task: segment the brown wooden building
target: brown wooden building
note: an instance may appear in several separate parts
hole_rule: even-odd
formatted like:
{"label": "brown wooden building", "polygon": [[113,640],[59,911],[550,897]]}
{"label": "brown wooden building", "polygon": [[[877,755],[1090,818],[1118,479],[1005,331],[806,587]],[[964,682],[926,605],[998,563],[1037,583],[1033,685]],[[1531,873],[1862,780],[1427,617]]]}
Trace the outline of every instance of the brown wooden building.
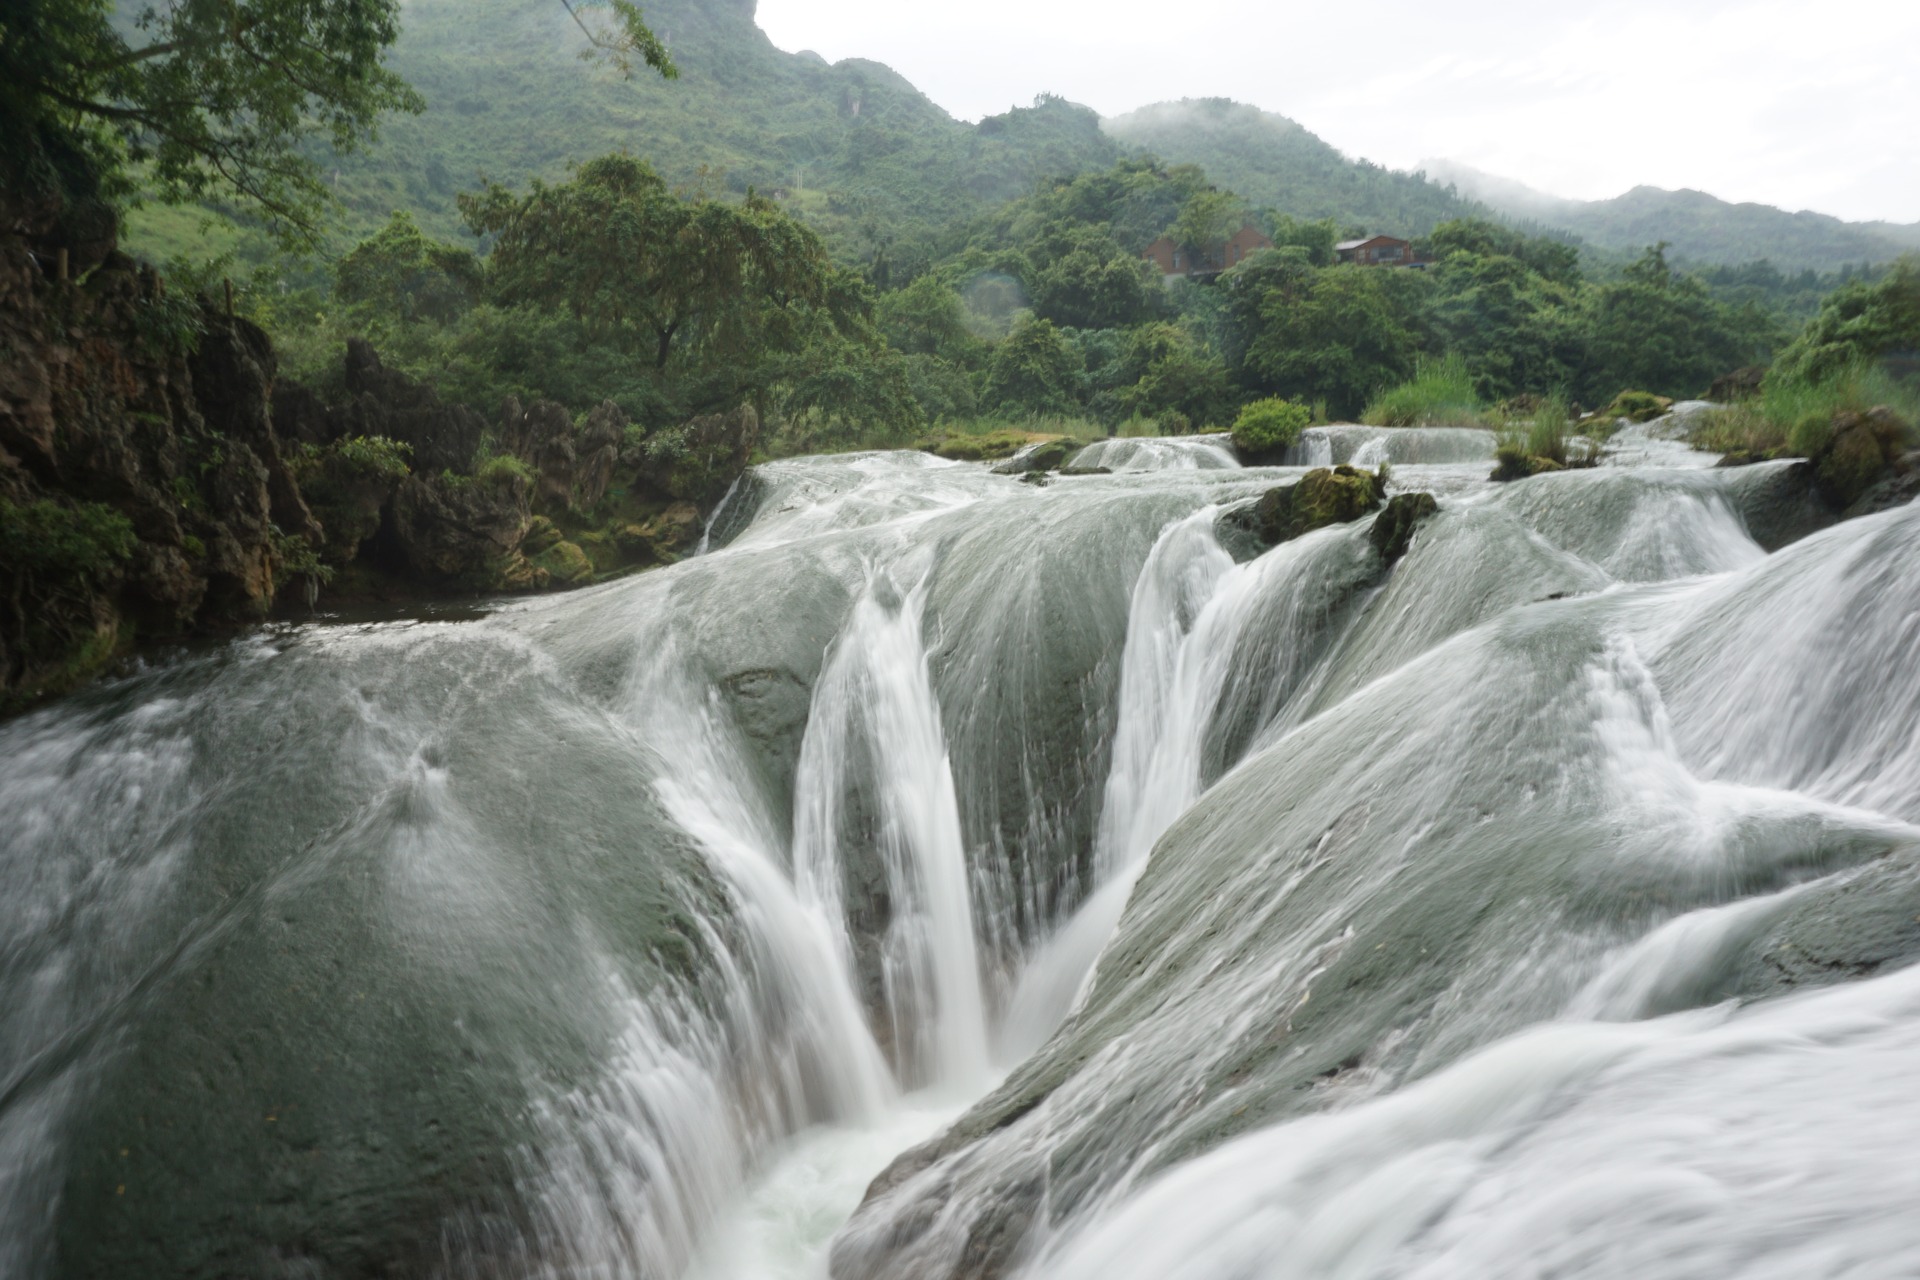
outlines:
{"label": "brown wooden building", "polygon": [[1365,238],[1341,242],[1335,245],[1335,252],[1339,261],[1367,265],[1392,266],[1426,266],[1425,262],[1416,258],[1412,245],[1408,241],[1384,235],[1377,235]]}
{"label": "brown wooden building", "polygon": [[1163,277],[1182,276],[1211,276],[1233,267],[1256,251],[1273,247],[1273,241],[1250,222],[1217,247],[1200,254],[1193,253],[1169,236],[1162,236],[1147,247],[1143,254],[1144,258],[1155,263]]}

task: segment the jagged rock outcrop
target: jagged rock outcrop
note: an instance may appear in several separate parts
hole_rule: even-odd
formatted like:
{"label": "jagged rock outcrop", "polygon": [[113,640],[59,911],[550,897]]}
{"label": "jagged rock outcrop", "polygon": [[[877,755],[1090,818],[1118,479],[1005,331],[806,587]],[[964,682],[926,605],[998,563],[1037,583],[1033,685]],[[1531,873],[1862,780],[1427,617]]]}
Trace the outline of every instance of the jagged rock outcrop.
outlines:
{"label": "jagged rock outcrop", "polygon": [[520,548],[533,523],[526,480],[513,473],[485,482],[442,474],[410,475],[398,483],[387,516],[404,572],[423,583],[443,589],[481,591],[536,589],[547,584],[527,561]]}
{"label": "jagged rock outcrop", "polygon": [[270,337],[249,321],[179,292],[113,247],[115,216],[93,191],[78,191],[44,155],[33,173],[0,172],[0,178],[0,459],[0,708],[73,686],[139,639],[170,638],[265,617],[277,601],[311,603],[322,582],[394,598],[412,590],[489,592],[554,589],[680,558],[699,544],[703,515],[741,474],[761,436],[751,405],[633,439],[626,414],[609,400],[576,421],[560,404],[507,405],[498,425],[384,362],[367,341],[348,342],[334,396],[280,378]]}
{"label": "jagged rock outcrop", "polygon": [[168,290],[156,274],[110,247],[101,249],[93,206],[71,209],[58,194],[8,189],[0,204],[0,448],[0,702],[56,691],[88,676],[136,637],[166,637],[263,616],[302,555],[294,544],[319,532],[294,483],[267,408],[276,369],[270,343],[257,327]]}
{"label": "jagged rock outcrop", "polygon": [[743,404],[730,413],[699,416],[683,426],[653,433],[635,453],[641,477],[664,493],[705,506],[717,502],[746,467],[761,438],[761,423],[752,405]]}

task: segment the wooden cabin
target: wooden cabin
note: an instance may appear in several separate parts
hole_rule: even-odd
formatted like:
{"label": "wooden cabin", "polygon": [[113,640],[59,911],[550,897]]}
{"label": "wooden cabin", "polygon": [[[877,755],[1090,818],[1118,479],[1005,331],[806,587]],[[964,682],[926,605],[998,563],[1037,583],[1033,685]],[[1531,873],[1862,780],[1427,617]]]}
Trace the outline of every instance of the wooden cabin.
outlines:
{"label": "wooden cabin", "polygon": [[1405,240],[1383,235],[1377,235],[1366,238],[1344,241],[1334,245],[1338,261],[1365,265],[1388,266],[1425,266],[1424,262],[1416,258],[1411,243]]}

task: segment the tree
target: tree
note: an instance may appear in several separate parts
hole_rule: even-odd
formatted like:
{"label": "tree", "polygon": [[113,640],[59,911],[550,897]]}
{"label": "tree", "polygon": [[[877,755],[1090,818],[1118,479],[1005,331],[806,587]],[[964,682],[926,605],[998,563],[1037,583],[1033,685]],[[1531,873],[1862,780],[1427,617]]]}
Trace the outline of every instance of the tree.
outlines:
{"label": "tree", "polygon": [[1245,207],[1240,198],[1229,192],[1210,189],[1193,194],[1185,203],[1169,232],[1188,254],[1206,255],[1221,245],[1240,228],[1245,217]]}
{"label": "tree", "polygon": [[995,350],[988,367],[987,400],[1003,412],[1062,413],[1072,411],[1078,400],[1077,380],[1082,368],[1073,347],[1052,322],[1029,314],[1022,317]]}
{"label": "tree", "polygon": [[453,319],[477,301],[481,284],[480,264],[469,250],[425,236],[409,212],[395,211],[384,228],[355,247],[336,265],[334,292],[338,299],[374,314],[407,322],[424,319],[445,323]]}
{"label": "tree", "polygon": [[1521,259],[1498,252],[1482,253],[1478,248],[1454,247],[1429,274],[1434,285],[1429,317],[1446,349],[1463,357],[1480,397],[1494,401],[1523,392],[1544,394],[1571,386],[1585,354],[1574,291],[1534,271]]}
{"label": "tree", "polygon": [[1035,273],[1030,285],[1035,313],[1073,329],[1122,327],[1141,321],[1150,311],[1146,264],[1137,256],[1126,252],[1104,234],[1089,228],[1074,236],[1072,246]]}
{"label": "tree", "polygon": [[1772,322],[1755,309],[1736,311],[1714,301],[1697,277],[1676,273],[1666,261],[1664,245],[1656,245],[1625,270],[1621,279],[1589,291],[1583,316],[1590,361],[1580,394],[1594,403],[1606,403],[1623,387],[1676,396],[1700,395],[1717,375],[1744,365],[1766,363],[1775,339]]}
{"label": "tree", "polygon": [[[115,0],[11,0],[0,12],[0,122],[7,134],[4,144],[28,160],[75,152],[112,198],[139,193],[169,203],[222,197],[264,216],[289,244],[312,246],[329,193],[312,153],[314,141],[346,153],[372,139],[381,112],[422,109],[421,98],[381,63],[399,33],[401,0],[173,0],[116,15]],[[667,75],[677,72],[630,0],[609,0],[614,21],[595,27],[563,0],[600,54],[625,67],[635,56]]]}
{"label": "tree", "polygon": [[1124,383],[1120,403],[1127,414],[1147,417],[1180,416],[1192,427],[1219,425],[1227,420],[1232,398],[1225,366],[1219,358],[1196,343],[1185,330],[1175,325],[1163,323],[1143,326],[1132,333],[1127,352],[1120,362],[1120,375]]}
{"label": "tree", "polygon": [[1345,265],[1315,271],[1298,260],[1288,263],[1281,252],[1257,255],[1234,311],[1243,330],[1240,376],[1253,389],[1305,402],[1324,399],[1334,415],[1355,415],[1374,391],[1404,379],[1412,369],[1419,342],[1410,307],[1398,294],[1414,273]]}
{"label": "tree", "polygon": [[488,270],[496,299],[506,305],[531,305],[568,312],[597,339],[648,357],[657,373],[677,362],[746,358],[767,350],[796,350],[819,321],[846,332],[868,307],[863,286],[834,268],[819,237],[772,202],[751,193],[741,204],[678,197],[644,160],[613,154],[581,165],[572,181],[551,186],[536,180],[524,196],[497,184],[459,198],[460,207],[474,233],[495,237]]}
{"label": "tree", "polygon": [[882,295],[877,304],[877,324],[891,346],[904,353],[965,360],[977,344],[966,325],[964,305],[957,291],[940,276],[930,273],[919,276],[904,288]]}

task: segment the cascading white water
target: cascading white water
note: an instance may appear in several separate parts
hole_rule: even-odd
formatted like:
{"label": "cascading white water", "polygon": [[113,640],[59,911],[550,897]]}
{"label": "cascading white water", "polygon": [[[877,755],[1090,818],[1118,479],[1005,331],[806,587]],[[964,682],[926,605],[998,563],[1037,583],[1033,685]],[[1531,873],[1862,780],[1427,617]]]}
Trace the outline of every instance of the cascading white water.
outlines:
{"label": "cascading white water", "polygon": [[[873,571],[817,686],[796,773],[794,860],[798,892],[816,909],[841,921],[846,938],[853,934],[842,885],[848,873],[846,842],[870,833],[885,879],[886,913],[880,945],[881,975],[895,1060],[910,1085],[984,1082],[987,1075],[987,1020],[957,802],[921,629],[931,564],[923,560]],[[848,809],[855,769],[865,771],[871,828],[854,827]],[[842,953],[852,963],[851,943]]]}
{"label": "cascading white water", "polygon": [[1767,557],[1746,533],[1752,484],[1734,473],[1640,465],[1489,486],[1478,439],[1360,429],[1338,443],[1393,456],[1396,480],[1442,498],[1391,573],[1360,522],[1248,555],[1220,514],[1277,479],[1221,466],[1035,486],[915,454],[782,461],[736,492],[738,536],[687,565],[456,625],[304,628],[169,667],[0,728],[0,797],[22,821],[0,837],[0,1267],[23,1276],[244,1274],[269,1244],[287,1273],[818,1280],[830,1238],[877,1173],[879,1190],[833,1248],[837,1278],[980,1276],[1904,1275],[1916,1247],[1903,1171],[1920,1006],[1901,973],[1736,1013],[1723,1002],[1895,969],[1920,952],[1913,609],[1914,512],[1859,521]]}
{"label": "cascading white water", "polygon": [[1186,470],[1221,470],[1238,468],[1240,464],[1233,450],[1230,436],[1217,434],[1182,437],[1148,438],[1116,438],[1089,445],[1074,456],[1068,464],[1069,471],[1102,468],[1116,472]]}

